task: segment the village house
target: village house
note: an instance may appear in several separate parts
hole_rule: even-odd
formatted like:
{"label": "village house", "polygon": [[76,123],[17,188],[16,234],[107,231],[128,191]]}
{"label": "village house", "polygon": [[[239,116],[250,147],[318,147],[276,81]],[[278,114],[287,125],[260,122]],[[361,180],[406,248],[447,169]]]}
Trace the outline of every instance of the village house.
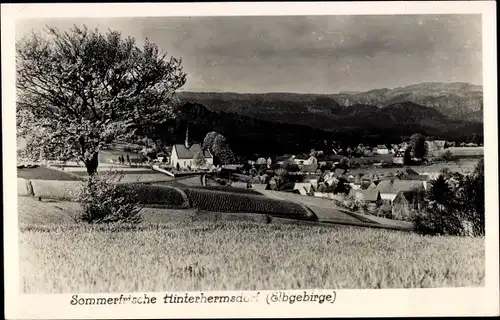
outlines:
{"label": "village house", "polygon": [[261,157],[257,159],[255,163],[258,165],[265,165],[267,164],[267,160],[265,158]]}
{"label": "village house", "polygon": [[308,176],[304,177],[304,183],[310,183],[316,190],[318,187],[318,183],[320,176],[321,175],[316,174],[312,174],[310,175],[306,175]]}
{"label": "village house", "polygon": [[398,149],[398,151],[404,152],[409,146],[410,145],[406,142],[401,142],[403,143],[399,144]]}
{"label": "village house", "polygon": [[250,188],[255,190],[258,191],[262,191],[267,190],[269,189],[268,184],[264,183],[252,183],[250,186]]}
{"label": "village house", "polygon": [[198,167],[195,162],[196,155],[203,155],[206,161],[205,166],[210,167],[213,163],[213,157],[208,150],[202,151],[201,144],[194,144],[190,145],[188,138],[188,131],[186,131],[186,138],[184,144],[176,144],[172,146],[171,156],[170,158],[171,164],[174,168],[178,167],[182,169],[190,168],[194,168]]}
{"label": "village house", "polygon": [[404,165],[404,151],[396,151],[393,156],[392,159],[393,164]]}
{"label": "village house", "polygon": [[318,169],[318,165],[316,164],[305,164],[300,166],[301,168],[301,172],[302,172],[307,175],[316,174],[316,173]]}
{"label": "village house", "polygon": [[308,158],[299,158],[294,156],[293,158],[293,162],[294,164],[307,166],[310,165],[317,165],[318,161],[316,157],[312,156],[311,156]]}
{"label": "village house", "polygon": [[294,186],[293,190],[297,190],[301,195],[308,195],[313,193],[314,191],[314,189],[311,183],[295,183]]}
{"label": "village house", "polygon": [[369,190],[351,190],[350,192],[350,196],[360,197],[365,203],[369,203],[377,205],[381,205],[382,199],[379,191],[375,189],[371,189]]}
{"label": "village house", "polygon": [[249,188],[249,184],[246,182],[245,182],[233,181],[235,182],[231,182],[230,186],[236,188],[241,188],[245,189]]}
{"label": "village house", "polygon": [[389,154],[389,149],[384,145],[379,145],[375,148],[374,149],[374,153],[378,154],[379,155],[385,155]]}
{"label": "village house", "polygon": [[423,181],[413,180],[403,180],[392,178],[393,179],[383,180],[379,182],[375,189],[379,191],[381,196],[382,200],[386,200],[392,203],[400,191],[404,191],[421,190],[425,190],[426,187]]}

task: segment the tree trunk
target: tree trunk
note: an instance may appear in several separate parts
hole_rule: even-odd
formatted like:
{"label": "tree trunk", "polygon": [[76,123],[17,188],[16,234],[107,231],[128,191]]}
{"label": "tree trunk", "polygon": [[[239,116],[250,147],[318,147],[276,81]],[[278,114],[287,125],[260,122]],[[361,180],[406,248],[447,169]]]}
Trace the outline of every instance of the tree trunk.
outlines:
{"label": "tree trunk", "polygon": [[99,165],[98,156],[98,152],[95,152],[89,156],[85,161],[85,165],[87,170],[88,175],[91,176],[97,173],[98,163]]}

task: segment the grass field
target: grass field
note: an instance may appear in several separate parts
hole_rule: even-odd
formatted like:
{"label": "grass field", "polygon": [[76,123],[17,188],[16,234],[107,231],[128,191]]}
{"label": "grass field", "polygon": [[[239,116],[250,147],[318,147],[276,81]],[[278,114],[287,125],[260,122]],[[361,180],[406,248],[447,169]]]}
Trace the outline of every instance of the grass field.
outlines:
{"label": "grass field", "polygon": [[144,222],[135,226],[90,226],[76,222],[72,217],[78,208],[78,204],[67,202],[47,203],[19,197],[19,241],[21,290],[26,293],[113,292],[145,291],[228,290],[323,288],[391,288],[484,286],[484,238],[427,237],[405,232],[358,228],[339,228],[282,224],[269,224],[239,221],[193,221],[188,217],[192,210],[172,210],[144,208]]}
{"label": "grass field", "polygon": [[17,177],[29,180],[33,179],[46,180],[71,181],[77,181],[82,179],[74,175],[66,173],[60,170],[44,167],[39,167],[37,168],[29,168],[17,169]]}
{"label": "grass field", "polygon": [[[438,173],[444,168],[449,168],[452,172],[456,172],[465,173],[472,172],[477,164],[478,159],[461,159],[456,162],[444,162],[430,165],[426,166],[409,166],[420,174],[433,172]],[[384,174],[391,172],[395,174],[397,170],[402,168],[357,168],[353,169],[349,169],[351,174],[356,174],[360,173],[367,174],[371,173]]]}
{"label": "grass field", "polygon": [[336,230],[330,228],[232,222],[175,222],[167,224],[113,229],[99,227],[54,225],[46,227],[31,227],[20,229],[20,270],[22,291],[28,293],[106,292],[210,290],[247,290],[317,288],[404,288],[468,286],[484,286],[484,240],[464,238],[434,238],[388,231],[344,228]]}

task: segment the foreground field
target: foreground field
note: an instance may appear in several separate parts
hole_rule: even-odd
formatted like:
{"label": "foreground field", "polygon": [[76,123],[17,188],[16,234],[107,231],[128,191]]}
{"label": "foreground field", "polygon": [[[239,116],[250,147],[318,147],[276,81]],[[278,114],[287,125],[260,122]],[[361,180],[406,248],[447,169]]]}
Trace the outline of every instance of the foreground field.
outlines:
{"label": "foreground field", "polygon": [[474,286],[484,285],[484,239],[445,237],[427,237],[401,232],[355,228],[333,228],[231,221],[210,222],[177,220],[170,223],[146,223],[138,226],[104,227],[92,227],[78,224],[22,225],[20,231],[20,260],[21,290],[26,293],[116,292],[138,291],[235,290],[319,288],[396,288]]}

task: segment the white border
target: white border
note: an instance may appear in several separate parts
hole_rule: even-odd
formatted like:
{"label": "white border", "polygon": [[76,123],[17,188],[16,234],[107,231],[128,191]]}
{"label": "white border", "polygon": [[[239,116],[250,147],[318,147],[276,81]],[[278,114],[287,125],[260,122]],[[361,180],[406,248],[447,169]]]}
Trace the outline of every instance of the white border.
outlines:
{"label": "white border", "polygon": [[[2,5],[1,29],[2,35],[2,103],[3,139],[4,209],[5,284],[6,318],[131,318],[147,318],[170,317],[184,318],[233,317],[266,317],[397,316],[460,315],[499,315],[499,303],[498,188],[497,98],[496,55],[496,4],[492,1],[406,2],[376,2],[308,3],[304,2],[284,3],[246,3],[128,4],[40,4]],[[17,205],[16,189],[10,186],[16,181],[15,97],[14,22],[20,18],[67,17],[198,16],[271,15],[425,14],[439,14],[482,14],[483,46],[483,68],[485,149],[486,213],[486,284],[485,288],[360,290],[339,290],[336,304],[310,305],[301,304],[269,306],[263,303],[258,306],[230,304],[204,305],[156,305],[142,308],[129,305],[114,307],[75,308],[69,305],[70,295],[18,295],[18,235],[16,211]]]}

